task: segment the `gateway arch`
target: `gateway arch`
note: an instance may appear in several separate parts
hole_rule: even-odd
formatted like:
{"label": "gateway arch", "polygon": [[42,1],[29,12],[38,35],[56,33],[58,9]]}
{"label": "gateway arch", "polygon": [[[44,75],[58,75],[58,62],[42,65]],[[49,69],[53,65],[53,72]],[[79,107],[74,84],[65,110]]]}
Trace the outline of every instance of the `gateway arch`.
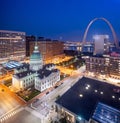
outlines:
{"label": "gateway arch", "polygon": [[95,18],[91,21],[90,22],[87,27],[85,31],[84,36],[82,42],[82,46],[85,44],[88,31],[89,31],[89,29],[94,22],[100,20],[101,20],[107,23],[107,24],[111,30],[114,40],[116,47],[119,48],[118,40],[115,32],[110,22],[106,19],[102,17],[100,18]]}

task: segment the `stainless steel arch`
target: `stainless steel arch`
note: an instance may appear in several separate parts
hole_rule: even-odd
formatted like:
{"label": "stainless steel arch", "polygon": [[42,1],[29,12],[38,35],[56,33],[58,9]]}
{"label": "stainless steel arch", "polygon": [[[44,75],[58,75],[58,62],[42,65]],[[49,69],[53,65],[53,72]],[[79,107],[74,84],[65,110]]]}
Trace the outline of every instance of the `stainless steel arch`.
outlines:
{"label": "stainless steel arch", "polygon": [[89,29],[92,24],[96,21],[98,20],[102,20],[107,23],[110,28],[112,32],[115,44],[117,48],[119,48],[118,41],[116,34],[110,22],[106,19],[101,17],[102,18],[95,18],[91,21],[90,22],[87,27],[85,31],[84,36],[82,41],[82,45],[84,45],[86,41],[86,37]]}

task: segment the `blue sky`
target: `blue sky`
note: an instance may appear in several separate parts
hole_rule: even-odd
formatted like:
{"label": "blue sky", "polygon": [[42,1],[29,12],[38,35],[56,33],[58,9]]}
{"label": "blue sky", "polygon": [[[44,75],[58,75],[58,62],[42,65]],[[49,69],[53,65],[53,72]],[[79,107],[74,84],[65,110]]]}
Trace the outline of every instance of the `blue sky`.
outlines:
{"label": "blue sky", "polygon": [[[0,29],[3,30],[8,30],[25,31],[27,35],[35,35],[52,38],[53,39],[60,39],[61,36],[63,41],[64,40],[68,40],[81,41],[83,37],[84,32],[89,22],[96,17],[104,17],[110,21],[114,28],[116,32],[119,39],[120,41],[120,1],[118,0],[0,0]],[[88,33],[87,40],[91,40],[93,35],[96,34],[109,34],[112,41],[112,35],[110,30],[107,24],[100,20],[94,23],[91,27]]]}

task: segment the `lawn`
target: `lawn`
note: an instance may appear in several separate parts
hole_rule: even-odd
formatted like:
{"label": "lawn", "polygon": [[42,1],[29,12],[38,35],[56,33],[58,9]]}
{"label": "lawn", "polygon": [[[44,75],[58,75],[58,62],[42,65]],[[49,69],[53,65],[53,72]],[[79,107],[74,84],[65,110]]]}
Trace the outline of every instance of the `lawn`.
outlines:
{"label": "lawn", "polygon": [[37,90],[34,89],[29,91],[27,90],[18,92],[17,94],[26,101],[28,101],[32,99],[34,97],[40,94],[41,92]]}

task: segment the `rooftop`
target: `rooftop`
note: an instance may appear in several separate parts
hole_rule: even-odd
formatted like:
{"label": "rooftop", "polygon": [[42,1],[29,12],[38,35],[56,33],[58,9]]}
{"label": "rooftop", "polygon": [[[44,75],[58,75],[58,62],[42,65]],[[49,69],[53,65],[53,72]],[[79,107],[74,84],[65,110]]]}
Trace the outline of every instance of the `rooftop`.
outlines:
{"label": "rooftop", "polygon": [[7,70],[10,70],[21,67],[22,65],[23,67],[23,64],[19,62],[15,61],[9,61],[3,64],[3,68]]}
{"label": "rooftop", "polygon": [[26,71],[19,73],[16,74],[14,75],[20,79],[32,74],[36,73],[35,72],[31,70],[27,70],[29,71]]}
{"label": "rooftop", "polygon": [[[38,76],[41,79],[45,77],[48,77],[51,73],[58,72],[59,70],[57,69],[48,70],[46,68],[47,65],[49,66],[53,64],[48,64],[42,68],[44,68],[37,71]],[[23,78],[31,74],[37,73],[36,72],[29,69],[29,64],[24,64],[22,67],[19,67],[17,68],[18,71],[19,69],[27,68],[27,71],[21,72],[21,73],[18,73],[14,75],[19,78]],[[54,64],[53,65],[54,65]]]}
{"label": "rooftop", "polygon": [[115,86],[107,83],[92,79],[84,77],[81,79],[74,85],[63,95],[56,101],[56,103],[67,109],[73,113],[79,116],[88,121],[92,116],[98,103],[99,102],[103,103],[109,106],[111,106],[119,110],[120,110],[120,87]]}
{"label": "rooftop", "polygon": [[58,69],[49,70],[43,69],[39,71],[38,72],[38,76],[40,79],[44,79],[42,78],[47,77],[51,74],[55,72],[58,72]]}
{"label": "rooftop", "polygon": [[97,105],[94,113],[92,117],[92,119],[93,119],[98,122],[103,123],[119,123],[120,119],[120,111],[116,110],[116,109],[102,103],[98,103],[98,105]]}
{"label": "rooftop", "polygon": [[22,63],[23,65],[16,68],[16,70],[18,70],[26,68],[29,70],[29,64],[27,63]]}

